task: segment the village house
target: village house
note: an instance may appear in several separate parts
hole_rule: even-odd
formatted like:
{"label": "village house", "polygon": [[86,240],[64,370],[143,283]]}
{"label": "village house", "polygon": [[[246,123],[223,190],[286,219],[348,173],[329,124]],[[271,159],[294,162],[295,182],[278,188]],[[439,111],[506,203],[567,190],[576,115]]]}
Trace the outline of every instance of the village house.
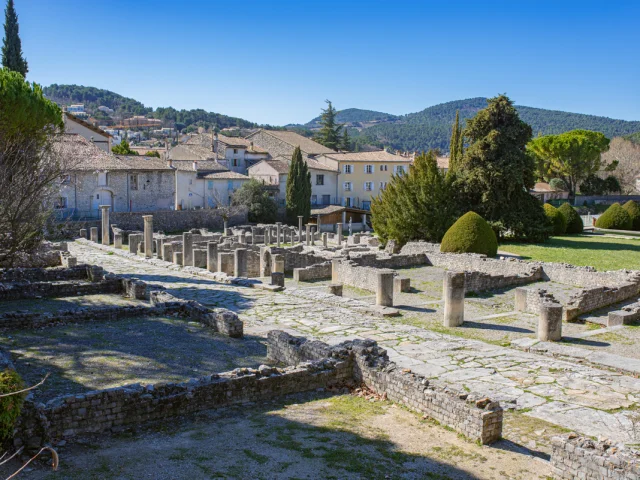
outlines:
{"label": "village house", "polygon": [[296,146],[299,146],[302,152],[303,159],[308,158],[315,159],[318,155],[325,154],[335,153],[335,151],[297,133],[289,131],[273,130],[267,130],[261,129],[245,137],[247,140],[251,141],[256,145],[269,152],[272,159],[276,159],[280,157],[291,159]]}
{"label": "village house", "polygon": [[66,133],[73,134],[78,134],[82,136],[86,139],[92,142],[103,151],[107,152],[111,152],[111,145],[112,135],[86,121],[67,111],[63,111],[63,115],[64,129]]}
{"label": "village house", "polygon": [[339,172],[337,190],[338,204],[348,207],[354,207],[364,210],[370,210],[371,200],[387,187],[392,175],[401,175],[409,171],[409,167],[413,161],[413,155],[402,155],[390,153],[384,150],[369,152],[343,153],[336,152],[323,154],[317,157],[317,161]]}
{"label": "village house", "polygon": [[550,186],[549,183],[543,182],[537,182],[534,186],[530,191],[530,194],[539,199],[543,204],[551,200],[563,200],[568,199],[569,195],[568,191],[561,190],[557,190]]}

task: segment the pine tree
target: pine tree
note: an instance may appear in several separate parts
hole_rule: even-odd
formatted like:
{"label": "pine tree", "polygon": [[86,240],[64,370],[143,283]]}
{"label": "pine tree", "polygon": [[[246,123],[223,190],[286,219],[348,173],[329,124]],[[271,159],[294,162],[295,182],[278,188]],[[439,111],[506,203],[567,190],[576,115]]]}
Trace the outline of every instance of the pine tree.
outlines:
{"label": "pine tree", "polygon": [[23,56],[19,31],[18,18],[14,6],[13,0],[8,0],[5,12],[5,33],[2,51],[2,62],[3,66],[12,71],[18,72],[25,78],[28,71],[28,65]]}
{"label": "pine tree", "polygon": [[309,220],[311,213],[311,175],[307,165],[303,160],[300,148],[296,147],[293,154],[289,170],[287,181],[285,198],[287,223],[291,225],[298,225],[298,216],[303,216],[303,224]]}
{"label": "pine tree", "polygon": [[336,123],[337,111],[333,107],[331,101],[326,100],[328,107],[322,110],[320,122],[322,126],[315,138],[317,142],[325,146],[334,150],[338,150],[341,145],[340,130],[342,129],[343,125]]}
{"label": "pine tree", "polygon": [[351,140],[347,130],[347,128],[343,128],[341,143],[340,149],[347,152],[351,151]]}

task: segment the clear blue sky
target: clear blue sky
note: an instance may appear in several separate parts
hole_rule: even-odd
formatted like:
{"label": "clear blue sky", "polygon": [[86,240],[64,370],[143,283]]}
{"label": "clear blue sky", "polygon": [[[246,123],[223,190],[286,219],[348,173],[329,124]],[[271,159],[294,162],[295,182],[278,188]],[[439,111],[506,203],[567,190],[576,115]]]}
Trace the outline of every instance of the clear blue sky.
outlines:
{"label": "clear blue sky", "polygon": [[518,104],[640,121],[640,1],[503,1],[332,1],[237,1],[193,0],[189,1],[141,0],[15,0],[24,50],[30,69],[28,79],[44,85],[70,83],[106,88],[154,107],[201,108],[262,123],[281,124],[307,121],[317,115],[328,97],[338,109],[356,107],[400,114],[418,111],[428,106],[457,99],[506,93]]}

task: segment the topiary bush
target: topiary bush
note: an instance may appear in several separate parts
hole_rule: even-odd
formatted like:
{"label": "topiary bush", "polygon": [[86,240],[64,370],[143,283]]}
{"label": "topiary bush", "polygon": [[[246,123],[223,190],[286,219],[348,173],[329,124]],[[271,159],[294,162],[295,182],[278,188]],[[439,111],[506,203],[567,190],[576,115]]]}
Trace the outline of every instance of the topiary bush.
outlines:
{"label": "topiary bush", "polygon": [[454,253],[476,253],[494,257],[497,252],[497,239],[493,230],[485,220],[481,216],[474,212],[470,211],[458,219],[446,232],[441,243],[440,251]]}
{"label": "topiary bush", "polygon": [[625,209],[621,207],[619,203],[614,203],[596,220],[596,228],[620,230],[631,230],[632,226],[632,220],[629,214]]}
{"label": "topiary bush", "polygon": [[628,213],[631,218],[632,222],[632,229],[636,231],[640,231],[640,207],[634,200],[630,200],[621,207]]}
{"label": "topiary bush", "polygon": [[553,227],[553,235],[561,235],[566,232],[567,224],[567,220],[563,214],[551,204],[545,203],[543,207],[545,214],[549,222]]}
{"label": "topiary bush", "polygon": [[[0,441],[10,438],[13,434],[15,422],[20,414],[25,395],[23,394],[18,394],[5,397],[0,397]],[[20,376],[15,370],[7,368],[0,373],[0,394],[16,392],[24,388],[24,384]]]}
{"label": "topiary bush", "polygon": [[557,210],[565,217],[566,221],[566,233],[573,234],[582,233],[584,227],[583,222],[578,213],[569,203],[563,203]]}

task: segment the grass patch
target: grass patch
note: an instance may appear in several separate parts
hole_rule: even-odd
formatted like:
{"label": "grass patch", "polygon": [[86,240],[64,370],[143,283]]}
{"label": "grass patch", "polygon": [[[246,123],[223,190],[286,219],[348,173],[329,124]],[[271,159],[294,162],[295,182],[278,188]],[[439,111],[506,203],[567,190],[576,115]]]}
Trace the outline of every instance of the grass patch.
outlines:
{"label": "grass patch", "polygon": [[631,269],[636,270],[640,269],[640,238],[617,238],[600,235],[588,235],[561,236],[553,237],[543,244],[527,244],[508,242],[500,245],[499,250],[519,255],[526,259],[549,262],[568,263],[579,266],[592,266],[601,271],[624,269]]}

